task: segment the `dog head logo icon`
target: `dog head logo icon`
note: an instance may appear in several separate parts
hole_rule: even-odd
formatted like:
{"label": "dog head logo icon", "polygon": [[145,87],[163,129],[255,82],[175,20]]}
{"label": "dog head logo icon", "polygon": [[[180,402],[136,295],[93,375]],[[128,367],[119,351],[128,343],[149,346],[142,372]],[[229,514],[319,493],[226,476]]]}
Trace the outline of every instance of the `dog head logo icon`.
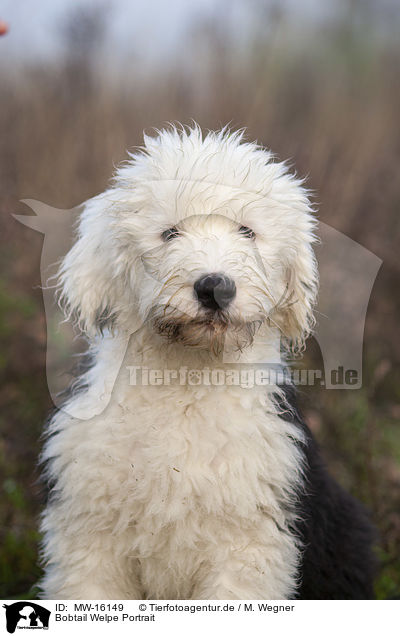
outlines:
{"label": "dog head logo icon", "polygon": [[17,628],[28,629],[48,629],[49,619],[51,612],[47,609],[35,603],[28,601],[20,601],[8,605],[4,604],[3,606],[6,612],[6,626],[8,633],[13,634]]}

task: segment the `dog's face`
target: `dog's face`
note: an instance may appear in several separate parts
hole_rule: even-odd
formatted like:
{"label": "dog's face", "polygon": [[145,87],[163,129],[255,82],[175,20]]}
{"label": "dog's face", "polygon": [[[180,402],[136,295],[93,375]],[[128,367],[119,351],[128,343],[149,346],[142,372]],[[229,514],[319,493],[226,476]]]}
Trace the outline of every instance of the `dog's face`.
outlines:
{"label": "dog's face", "polygon": [[263,323],[276,303],[267,288],[277,287],[270,276],[270,285],[266,281],[263,266],[256,242],[256,235],[253,230],[222,214],[212,213],[189,216],[182,219],[162,232],[160,245],[142,253],[142,260],[146,274],[137,284],[143,320],[150,319],[153,328],[173,341],[181,342],[188,346],[211,348],[216,351],[229,342],[241,348],[250,342],[259,325]]}
{"label": "dog's face", "polygon": [[145,151],[137,155],[118,171],[114,187],[88,203],[82,217],[79,239],[64,261],[61,272],[64,295],[71,310],[77,311],[83,329],[112,327],[129,332],[143,325],[174,342],[216,351],[228,343],[239,349],[249,346],[261,327],[279,329],[285,341],[298,344],[310,328],[317,281],[312,247],[314,224],[305,192],[299,181],[288,175],[284,165],[272,162],[269,153],[252,144],[243,144],[239,134],[211,133],[204,140],[197,127],[186,132],[164,131],[157,137],[146,139]]}

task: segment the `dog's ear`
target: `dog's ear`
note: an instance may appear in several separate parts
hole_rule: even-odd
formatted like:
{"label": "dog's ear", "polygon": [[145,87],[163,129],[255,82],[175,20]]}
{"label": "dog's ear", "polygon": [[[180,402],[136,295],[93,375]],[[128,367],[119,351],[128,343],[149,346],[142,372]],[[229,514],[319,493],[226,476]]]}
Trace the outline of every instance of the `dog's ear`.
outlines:
{"label": "dog's ear", "polygon": [[77,240],[62,262],[58,274],[58,278],[60,293],[60,301],[68,318],[72,318],[83,332],[91,335],[114,327],[118,319],[119,307],[124,297],[121,273],[118,269],[118,257],[111,226],[113,218],[108,209],[112,206],[112,196],[109,191],[90,200],[86,203],[79,221]]}
{"label": "dog's ear", "polygon": [[293,352],[303,350],[305,340],[310,334],[315,323],[314,312],[318,288],[318,273],[317,264],[312,245],[317,240],[313,234],[314,222],[310,216],[307,230],[300,230],[295,245],[290,251],[290,255],[286,263],[285,276],[285,289],[280,306],[274,320],[280,329],[285,347]]}

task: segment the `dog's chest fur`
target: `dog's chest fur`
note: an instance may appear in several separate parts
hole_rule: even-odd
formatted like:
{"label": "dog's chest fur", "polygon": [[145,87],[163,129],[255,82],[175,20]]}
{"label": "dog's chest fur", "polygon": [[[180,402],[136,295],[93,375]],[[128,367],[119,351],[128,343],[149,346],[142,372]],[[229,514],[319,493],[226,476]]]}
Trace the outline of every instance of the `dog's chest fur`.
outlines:
{"label": "dog's chest fur", "polygon": [[[256,388],[251,393],[237,387],[180,387],[141,387],[139,392],[133,387],[125,400],[111,407],[115,412],[118,423],[115,427],[104,424],[114,439],[109,447],[110,461],[116,461],[125,472],[125,478],[132,485],[127,490],[127,496],[135,507],[144,504],[143,514],[153,513],[168,522],[180,519],[188,509],[217,514],[230,508],[239,516],[247,517],[258,506],[277,512],[280,503],[285,500],[292,479],[298,477],[299,457],[293,439],[296,433],[291,425],[286,423],[273,412],[267,413],[267,398]],[[120,435],[120,442],[116,444],[115,435]]]}
{"label": "dog's chest fur", "polygon": [[[302,458],[298,443],[301,433],[297,427],[278,416],[271,394],[265,387],[243,388],[236,386],[194,386],[175,384],[164,386],[131,385],[127,368],[133,361],[157,369],[167,365],[158,349],[154,359],[143,360],[138,352],[127,351],[107,408],[87,421],[66,419],[61,413],[52,423],[55,434],[46,447],[46,454],[51,460],[50,468],[61,487],[64,511],[70,510],[66,532],[71,538],[83,532],[89,536],[100,531],[105,533],[113,561],[130,563],[140,579],[140,594],[156,598],[220,597],[287,598],[294,593],[300,548],[289,527],[294,517],[295,490],[301,482]],[[110,367],[102,364],[100,355],[94,370],[96,377],[106,377]],[[226,570],[227,562],[233,570],[221,584],[217,573]],[[184,361],[193,369],[197,358]],[[137,597],[138,592],[127,589],[128,597]],[[249,544],[255,557],[249,560]],[[105,359],[114,359],[109,350]],[[212,585],[207,578],[214,577]]]}
{"label": "dog's chest fur", "polygon": [[[159,598],[186,598],[193,594],[193,580],[201,580],[201,570],[209,570],[210,564],[227,555],[243,550],[250,541],[263,553],[266,565],[263,577],[271,576],[270,586],[260,581],[260,588],[270,591],[270,598],[286,597],[293,591],[299,552],[297,544],[288,527],[293,518],[294,489],[301,479],[301,455],[295,440],[300,438],[299,430],[279,417],[265,388],[246,389],[235,386],[129,386],[122,373],[113,394],[112,401],[102,417],[96,419],[90,435],[90,450],[97,473],[93,481],[99,506],[99,474],[108,508],[110,528],[127,557],[136,557],[140,562],[142,581],[146,595]],[[260,562],[259,556],[255,556],[255,564]],[[228,591],[232,595],[232,582]],[[97,443],[93,444],[93,432]]]}

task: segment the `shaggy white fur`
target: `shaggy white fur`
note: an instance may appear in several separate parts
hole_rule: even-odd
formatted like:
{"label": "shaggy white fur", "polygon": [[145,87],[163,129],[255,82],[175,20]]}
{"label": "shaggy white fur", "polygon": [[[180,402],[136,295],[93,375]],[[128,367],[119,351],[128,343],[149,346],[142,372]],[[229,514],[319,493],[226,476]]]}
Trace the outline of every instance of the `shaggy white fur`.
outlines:
{"label": "shaggy white fur", "polygon": [[[112,188],[88,202],[80,220],[78,239],[61,266],[60,279],[68,315],[74,317],[91,342],[94,363],[65,407],[53,417],[43,455],[53,490],[42,521],[46,573],[42,583],[43,597],[67,599],[190,598],[288,598],[295,592],[301,547],[291,529],[296,491],[301,485],[302,456],[297,443],[301,432],[280,414],[274,396],[276,386],[247,388],[229,385],[167,383],[150,385],[132,384],[132,366],[156,370],[209,369],[258,368],[276,346],[277,328],[285,346],[299,346],[311,327],[317,277],[312,247],[314,222],[302,183],[287,173],[285,164],[275,162],[268,151],[242,140],[242,133],[212,132],[203,137],[198,126],[187,129],[168,128],[152,138],[118,170]],[[237,292],[228,305],[215,312],[202,306],[194,290],[194,283],[209,273],[220,273],[234,281]]]}

